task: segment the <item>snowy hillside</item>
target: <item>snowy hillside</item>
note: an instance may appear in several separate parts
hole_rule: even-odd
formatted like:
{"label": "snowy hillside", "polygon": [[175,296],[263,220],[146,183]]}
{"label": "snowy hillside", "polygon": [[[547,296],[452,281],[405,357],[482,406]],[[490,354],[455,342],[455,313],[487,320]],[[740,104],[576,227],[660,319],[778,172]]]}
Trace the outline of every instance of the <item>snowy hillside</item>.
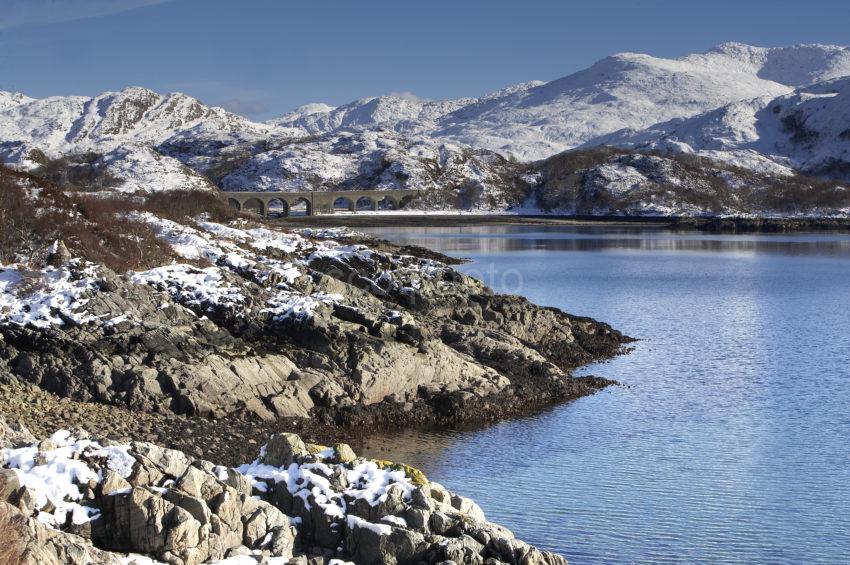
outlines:
{"label": "snowy hillside", "polygon": [[[130,87],[118,92],[107,92],[93,98],[76,96],[56,97],[34,100],[25,98],[16,104],[5,103],[0,114],[0,130],[3,140],[21,140],[36,143],[47,153],[63,153],[74,150],[87,149],[98,150],[111,149],[127,142],[157,144],[172,136],[177,131],[199,126],[211,131],[236,131],[261,135],[268,132],[269,126],[254,123],[220,108],[206,106],[195,99],[180,93],[163,95],[140,87]],[[11,99],[22,95],[3,93]]]}
{"label": "snowy hillside", "polygon": [[151,148],[173,136],[178,131],[193,129],[198,135],[226,132],[245,138],[259,139],[268,134],[271,127],[254,123],[220,108],[206,106],[193,98],[179,93],[164,95],[139,87],[131,87],[118,92],[108,92],[93,98],[75,96],[32,99],[16,93],[1,93],[0,98],[0,159],[24,169],[34,169],[46,159],[55,159],[66,155],[92,152],[105,155],[101,165],[110,167],[110,172],[130,182],[123,187],[126,191],[200,187],[197,175],[169,157],[152,154]]}
{"label": "snowy hillside", "polygon": [[359,129],[295,139],[287,137],[269,137],[262,143],[197,143],[193,132],[186,132],[161,145],[159,150],[203,174],[224,190],[305,191],[314,188],[344,188],[367,187],[381,189],[420,189],[429,193],[423,202],[433,207],[501,209],[519,205],[527,191],[518,175],[528,167],[508,160],[494,152],[419,139],[381,128]]}
{"label": "snowy hillside", "polygon": [[0,110],[12,107],[24,103],[34,100],[20,93],[5,92],[0,91]]}
{"label": "snowy hillside", "polygon": [[[488,208],[516,205],[516,201],[506,201],[501,192],[514,167],[498,154],[443,143],[376,127],[354,127],[357,117],[350,115],[345,119],[352,124],[351,130],[322,136],[305,136],[306,127],[294,128],[279,124],[258,124],[182,94],[161,95],[146,89],[134,87],[94,97],[53,97],[37,100],[9,92],[0,95],[0,159],[22,170],[36,170],[55,159],[67,157],[72,167],[86,166],[95,175],[108,175],[112,188],[127,192],[184,189],[213,189],[216,185],[226,190],[307,190],[311,188],[359,186],[382,188],[437,188],[450,205],[466,202],[466,193],[473,193]],[[390,102],[375,100],[363,107],[363,122],[380,121],[380,116],[408,112],[413,118],[446,112],[437,102],[424,104],[399,98]],[[313,109],[303,108],[301,119],[306,125]]]}
{"label": "snowy hillside", "polygon": [[819,83],[776,98],[764,97],[737,102],[689,119],[661,123],[641,131],[623,131],[604,138],[603,143],[629,148],[694,153],[757,171],[790,174],[794,169],[810,174],[850,179],[850,77]]}
{"label": "snowy hillside", "polygon": [[533,192],[533,201],[540,209],[565,214],[597,215],[708,216],[809,217],[847,217],[850,212],[850,192],[839,183],[795,175],[779,177],[683,153],[663,155],[640,153],[608,147],[568,151],[552,157],[540,164],[537,184]]}
{"label": "snowy hillside", "polygon": [[306,134],[324,134],[344,129],[379,126],[383,128],[403,132],[428,135],[439,127],[439,120],[445,116],[463,108],[527,91],[532,88],[546,84],[541,81],[531,81],[510,86],[479,98],[463,98],[451,100],[429,101],[412,96],[398,96],[394,95],[364,98],[336,108],[325,104],[310,104],[297,109],[291,113],[269,122],[273,125],[299,129]]}
{"label": "snowy hillside", "polygon": [[513,154],[521,160],[540,159],[583,144],[592,144],[599,137],[624,128],[636,130],[667,120],[693,116],[738,100],[787,94],[797,87],[850,74],[850,49],[835,46],[805,45],[783,48],[760,48],[729,42],[702,53],[675,59],[666,59],[632,53],[619,54],[603,59],[587,69],[547,83],[533,82],[507,88],[482,98],[428,102],[389,96],[365,99],[335,108],[324,105],[312,105],[270,123],[301,129],[306,134],[328,133],[354,127],[378,125],[410,134]]}
{"label": "snowy hillside", "polygon": [[728,42],[702,53],[671,60],[628,52],[608,57],[577,73],[547,83],[536,81],[511,86],[482,97],[428,102],[411,95],[366,98],[338,107],[312,103],[274,121],[257,123],[179,93],[163,95],[137,86],[91,98],[75,96],[34,99],[18,93],[0,92],[0,160],[21,170],[53,174],[71,188],[149,192],[174,189],[281,190],[333,189],[350,187],[426,189],[430,195],[418,203],[432,207],[503,209],[519,206],[542,165],[531,163],[570,149],[609,144],[631,149],[694,153],[770,175],[789,175],[798,169],[816,175],[848,179],[850,48],[815,44],[766,49]]}
{"label": "snowy hillside", "polygon": [[[760,78],[792,86],[804,86],[844,76],[850,75],[850,48],[842,46],[811,44],[786,47],[764,48],[731,42],[716,46],[707,52],[706,56],[711,58],[724,57],[744,65]],[[691,56],[697,58],[701,56]]]}

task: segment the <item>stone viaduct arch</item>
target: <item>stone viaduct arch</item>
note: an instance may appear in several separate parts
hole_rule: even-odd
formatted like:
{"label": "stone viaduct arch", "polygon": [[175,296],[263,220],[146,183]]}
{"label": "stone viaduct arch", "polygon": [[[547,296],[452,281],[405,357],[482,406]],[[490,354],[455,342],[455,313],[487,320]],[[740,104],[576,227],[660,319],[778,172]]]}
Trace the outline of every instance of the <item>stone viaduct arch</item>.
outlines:
{"label": "stone viaduct arch", "polygon": [[239,211],[253,212],[262,216],[276,213],[286,217],[299,205],[306,204],[306,215],[323,214],[330,214],[336,211],[346,210],[352,212],[367,210],[393,210],[402,208],[421,195],[420,190],[360,190],[355,189],[342,191],[284,192],[226,192],[225,194],[229,205]]}

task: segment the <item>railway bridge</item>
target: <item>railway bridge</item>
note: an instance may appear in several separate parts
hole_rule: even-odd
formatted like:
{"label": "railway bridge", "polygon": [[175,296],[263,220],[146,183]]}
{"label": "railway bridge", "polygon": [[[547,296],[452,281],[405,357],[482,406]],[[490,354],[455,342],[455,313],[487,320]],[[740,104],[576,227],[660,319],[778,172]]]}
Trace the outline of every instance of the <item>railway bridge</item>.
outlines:
{"label": "railway bridge", "polygon": [[337,211],[355,212],[359,210],[393,210],[400,209],[422,194],[420,190],[397,189],[373,190],[352,189],[337,191],[282,192],[225,192],[224,195],[232,207],[241,211],[251,211],[265,217],[272,213],[288,217],[294,210],[303,209],[306,215],[331,214]]}

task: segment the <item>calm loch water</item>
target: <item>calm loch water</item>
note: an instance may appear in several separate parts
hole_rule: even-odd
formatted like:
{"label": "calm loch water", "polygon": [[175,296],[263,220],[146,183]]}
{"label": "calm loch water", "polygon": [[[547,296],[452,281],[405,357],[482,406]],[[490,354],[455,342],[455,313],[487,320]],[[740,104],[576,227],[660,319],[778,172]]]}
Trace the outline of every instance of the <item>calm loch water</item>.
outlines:
{"label": "calm loch water", "polygon": [[490,520],[505,524],[532,544],[564,554],[573,564],[610,563],[850,563],[850,236],[829,234],[716,236],[647,230],[503,227],[492,226],[449,230],[444,228],[376,229],[370,232],[393,241],[423,245],[473,261],[459,268],[477,275],[498,290],[521,293],[538,303],[606,321],[641,340],[632,354],[582,370],[621,381],[625,384],[529,418],[477,430],[410,433],[369,439],[366,451],[419,466],[433,479],[479,502]]}

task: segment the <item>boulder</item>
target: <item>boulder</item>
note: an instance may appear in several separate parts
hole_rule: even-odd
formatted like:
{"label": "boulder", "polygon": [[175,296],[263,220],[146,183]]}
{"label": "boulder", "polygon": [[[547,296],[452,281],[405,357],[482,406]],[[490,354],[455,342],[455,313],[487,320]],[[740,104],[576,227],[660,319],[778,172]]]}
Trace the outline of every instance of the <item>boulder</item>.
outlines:
{"label": "boulder", "polygon": [[[141,463],[140,467],[145,467],[148,473],[153,469],[166,476],[172,479],[176,479],[184,474],[191,463],[192,459],[180,451],[171,449],[163,448],[147,442],[132,442],[131,446],[132,450],[136,457]],[[130,482],[137,485],[131,477]],[[145,484],[151,484],[150,480]]]}
{"label": "boulder", "polygon": [[0,449],[5,448],[13,447],[26,444],[30,444],[36,441],[36,438],[30,433],[28,429],[18,422],[9,422],[0,414]]}
{"label": "boulder", "polygon": [[444,536],[450,535],[454,532],[460,521],[457,517],[443,512],[434,512],[429,519],[429,528],[433,533]]}
{"label": "boulder", "polygon": [[329,513],[316,503],[312,495],[310,495],[311,513],[312,535],[312,539],[315,544],[323,547],[332,548],[337,547],[342,536],[343,528],[343,521],[341,517]]}
{"label": "boulder", "polygon": [[243,533],[243,544],[250,548],[261,549],[277,536],[282,536],[282,540],[277,543],[283,547],[288,547],[289,554],[284,557],[291,557],[291,552],[295,540],[296,530],[291,524],[288,516],[272,505],[262,500],[247,499],[242,507]]}
{"label": "boulder", "polygon": [[472,500],[458,495],[451,495],[451,505],[460,512],[468,516],[474,520],[483,522],[486,519],[482,509]]}
{"label": "boulder", "polygon": [[346,538],[346,547],[354,562],[365,565],[392,565],[418,562],[427,551],[427,544],[422,534],[408,530],[382,525],[373,524],[364,520],[353,520],[349,517]]}
{"label": "boulder", "polygon": [[349,463],[355,460],[357,456],[349,445],[345,443],[338,443],[333,446],[334,454],[333,461],[339,463]]}
{"label": "boulder", "polygon": [[567,560],[561,556],[553,553],[545,552],[539,550],[530,545],[518,540],[510,538],[493,538],[487,546],[487,550],[492,554],[499,556],[500,560],[510,563],[520,565],[568,565]]}
{"label": "boulder", "polygon": [[49,266],[58,267],[62,266],[73,258],[72,254],[62,240],[56,240],[47,255],[46,262]]}
{"label": "boulder", "polygon": [[262,462],[269,465],[279,467],[287,467],[293,463],[298,461],[303,457],[310,454],[305,444],[298,435],[290,433],[278,433],[271,436],[265,448],[265,452],[261,458]]}
{"label": "boulder", "polygon": [[105,469],[103,472],[103,480],[100,484],[100,493],[105,496],[131,488],[130,484],[127,480],[117,473],[109,469]]}
{"label": "boulder", "polygon": [[160,493],[145,487],[136,487],[129,492],[111,496],[110,505],[104,509],[103,520],[93,532],[93,537],[98,545],[113,550],[157,554],[165,549],[165,533],[169,523],[174,505],[164,499]]}
{"label": "boulder", "polygon": [[449,504],[451,503],[451,496],[447,489],[437,482],[431,481],[430,484],[430,496],[435,500],[442,503]]}
{"label": "boulder", "polygon": [[483,555],[485,546],[468,535],[463,535],[458,538],[449,539],[442,543],[443,553],[443,558],[458,563],[483,565],[485,559]]}
{"label": "boulder", "polygon": [[10,469],[0,469],[0,503],[11,502],[21,487],[20,481],[16,472]]}
{"label": "boulder", "polygon": [[90,541],[79,536],[53,529],[22,513],[12,506],[0,501],[0,526],[8,536],[11,531],[18,542],[17,547],[0,547],[0,558],[17,559],[20,565],[117,565],[125,563],[120,556],[95,548]]}
{"label": "boulder", "polygon": [[428,533],[431,512],[425,509],[415,508],[408,508],[403,513],[403,517],[406,523],[409,528],[422,533]]}
{"label": "boulder", "polygon": [[198,467],[190,465],[185,470],[183,474],[176,480],[175,487],[191,495],[208,502],[213,500],[224,490],[225,486],[213,475],[205,471]]}

